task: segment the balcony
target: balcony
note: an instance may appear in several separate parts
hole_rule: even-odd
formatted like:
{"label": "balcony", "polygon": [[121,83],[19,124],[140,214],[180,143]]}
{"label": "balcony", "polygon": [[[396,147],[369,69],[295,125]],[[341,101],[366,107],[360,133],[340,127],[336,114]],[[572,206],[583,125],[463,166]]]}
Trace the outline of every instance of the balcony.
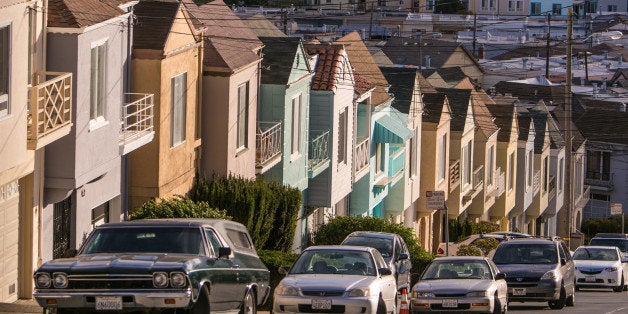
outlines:
{"label": "balcony", "polygon": [[313,138],[309,143],[308,170],[308,178],[313,178],[329,167],[330,163],[329,150],[329,137],[330,133],[329,130],[323,131],[318,131],[310,130],[313,136]]}
{"label": "balcony", "polygon": [[125,155],[151,142],[154,137],[154,99],[153,94],[125,93],[126,102],[121,109],[121,131],[119,135],[119,149],[121,155]]}
{"label": "balcony", "polygon": [[585,180],[585,184],[591,186],[594,190],[612,191],[614,188],[614,184],[613,180],[614,178],[614,174],[609,172],[587,171]]}
{"label": "balcony", "polygon": [[461,177],[460,176],[460,160],[450,160],[449,173],[449,189],[450,193],[455,190],[455,188],[459,186],[460,184]]}
{"label": "balcony", "polygon": [[533,196],[535,196],[539,193],[540,189],[540,178],[541,172],[542,171],[538,170],[534,172],[533,181]]}
{"label": "balcony", "polygon": [[591,187],[589,186],[585,186],[584,192],[574,197],[574,201],[575,207],[580,208],[584,208],[585,206],[589,201],[590,197],[590,191]]}
{"label": "balcony", "polygon": [[354,180],[357,181],[367,173],[369,169],[370,151],[370,143],[369,138],[365,138],[358,143],[355,147],[354,156]]}
{"label": "balcony", "polygon": [[28,149],[35,150],[43,147],[70,133],[72,125],[71,121],[72,115],[72,74],[61,72],[40,72],[35,74],[33,85],[29,90],[29,105],[27,115],[27,145]]}
{"label": "balcony", "polygon": [[389,181],[391,186],[398,182],[399,180],[403,178],[405,162],[405,147],[401,146],[391,146],[389,160],[388,171],[388,175]]}
{"label": "balcony", "polygon": [[490,186],[491,187],[487,186],[487,190],[485,194],[489,197],[493,197],[497,198],[501,196],[505,191],[505,173],[501,171],[501,167],[498,167],[498,168],[494,170],[493,179],[493,184]]}
{"label": "balcony", "polygon": [[551,175],[550,174],[549,187],[548,200],[550,201],[555,198],[556,194],[556,177]]}
{"label": "balcony", "polygon": [[463,203],[465,204],[470,201],[474,198],[483,190],[484,174],[484,165],[480,165],[473,171],[472,178],[472,189],[463,196]]}
{"label": "balcony", "polygon": [[281,129],[281,122],[269,122],[259,121],[256,137],[256,174],[262,174],[281,161],[281,148],[282,144]]}

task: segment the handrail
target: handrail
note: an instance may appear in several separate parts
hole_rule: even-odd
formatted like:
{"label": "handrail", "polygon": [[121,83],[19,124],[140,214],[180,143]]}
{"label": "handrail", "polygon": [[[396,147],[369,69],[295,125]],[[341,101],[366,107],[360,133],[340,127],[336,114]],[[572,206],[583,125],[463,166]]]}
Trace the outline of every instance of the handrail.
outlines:
{"label": "handrail", "polygon": [[35,141],[64,126],[71,123],[72,111],[72,73],[60,72],[39,72],[35,74],[34,84],[29,91],[29,105],[27,117],[27,138]]}
{"label": "handrail", "polygon": [[131,141],[153,131],[154,129],[154,94],[132,93],[126,93],[127,103],[124,104],[121,109],[121,125],[120,142],[125,143]]}
{"label": "handrail", "polygon": [[258,128],[256,136],[256,166],[260,167],[273,158],[281,154],[281,122],[276,122],[258,121]]}
{"label": "handrail", "polygon": [[330,132],[329,130],[321,131],[315,131],[311,130],[309,131],[315,134],[319,132],[321,133],[317,135],[309,142],[309,146],[308,167],[310,170],[317,167],[322,164],[329,160],[329,138]]}

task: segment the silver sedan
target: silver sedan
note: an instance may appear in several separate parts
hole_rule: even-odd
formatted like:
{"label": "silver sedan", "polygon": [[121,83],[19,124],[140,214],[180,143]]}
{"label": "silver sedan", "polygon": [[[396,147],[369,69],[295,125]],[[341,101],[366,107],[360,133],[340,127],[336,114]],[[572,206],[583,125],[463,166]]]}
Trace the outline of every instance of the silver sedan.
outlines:
{"label": "silver sedan", "polygon": [[[396,312],[396,290],[395,279],[380,253],[375,248],[356,246],[313,246],[304,250],[289,271],[286,276],[275,289],[273,309],[273,313],[306,313],[321,312],[344,313],[364,313],[379,314]],[[286,273],[286,268],[280,268],[280,272]]]}
{"label": "silver sedan", "polygon": [[414,285],[412,290],[411,307],[412,313],[439,312],[466,312],[503,313],[507,312],[507,286],[504,274],[498,273],[497,268],[493,262],[485,257],[460,256],[458,257],[444,257],[435,259],[426,269],[418,283]]}

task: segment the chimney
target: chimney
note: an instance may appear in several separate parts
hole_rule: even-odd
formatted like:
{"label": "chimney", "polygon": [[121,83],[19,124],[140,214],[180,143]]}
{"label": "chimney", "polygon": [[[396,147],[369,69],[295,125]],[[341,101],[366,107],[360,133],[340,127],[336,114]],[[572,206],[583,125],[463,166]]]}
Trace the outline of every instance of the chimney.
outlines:
{"label": "chimney", "polygon": [[593,83],[593,98],[597,98],[598,88],[598,87],[597,83]]}
{"label": "chimney", "polygon": [[424,66],[425,68],[429,68],[431,67],[430,63],[430,59],[431,60],[429,55],[428,55],[424,57]]}
{"label": "chimney", "polygon": [[484,59],[485,57],[485,47],[483,43],[478,49],[478,59]]}
{"label": "chimney", "polygon": [[522,63],[523,63],[522,67],[523,69],[527,69],[527,65],[528,59],[529,58],[526,57],[522,58]]}

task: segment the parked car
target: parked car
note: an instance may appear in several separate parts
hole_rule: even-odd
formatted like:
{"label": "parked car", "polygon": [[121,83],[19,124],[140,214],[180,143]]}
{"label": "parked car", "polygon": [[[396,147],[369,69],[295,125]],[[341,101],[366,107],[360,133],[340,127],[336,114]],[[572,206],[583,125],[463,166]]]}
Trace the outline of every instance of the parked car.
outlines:
{"label": "parked car", "polygon": [[396,312],[396,297],[395,280],[382,255],[375,248],[360,246],[313,246],[304,250],[287,272],[285,267],[280,268],[280,272],[287,275],[275,289],[273,309],[273,313],[367,313],[376,314]]}
{"label": "parked car", "polygon": [[512,238],[531,238],[535,237],[529,234],[516,232],[506,231],[495,231],[497,232],[491,232],[486,234],[489,235],[497,235],[506,236]]}
{"label": "parked car", "polygon": [[628,234],[614,233],[598,233],[590,240],[589,245],[592,246],[617,246],[624,256],[628,256]]}
{"label": "parked car", "polygon": [[413,286],[411,302],[411,313],[421,313],[439,311],[498,313],[506,313],[508,304],[508,293],[504,274],[500,273],[494,263],[486,257],[462,256],[458,257],[440,257],[433,260],[423,273],[418,283]]}
{"label": "parked car", "polygon": [[[512,238],[506,235],[498,234],[487,233],[485,234],[477,234],[471,235],[463,239],[453,243],[449,243],[449,256],[456,256],[458,251],[459,247],[463,245],[473,245],[476,241],[480,239],[491,238],[495,239],[499,242],[501,242]],[[437,255],[446,255],[447,248],[446,247],[446,243],[441,242],[437,250]]]}
{"label": "parked car", "polygon": [[573,307],[575,298],[575,281],[573,261],[565,242],[558,238],[522,238],[502,242],[496,249],[492,259],[500,271],[505,274],[508,287],[509,302],[542,302],[547,301],[551,309],[562,309],[565,305]]}
{"label": "parked car", "polygon": [[397,291],[400,292],[404,288],[409,291],[411,284],[411,275],[412,265],[409,252],[406,244],[402,237],[396,234],[391,233],[364,231],[357,231],[350,234],[343,240],[342,245],[367,246],[377,249],[381,254],[392,272],[396,282]]}
{"label": "parked car", "polygon": [[255,313],[257,306],[263,304],[269,294],[269,272],[258,256],[246,228],[237,222],[213,219],[170,219],[166,220],[142,220],[105,224],[95,228],[75,257],[58,259],[44,263],[34,274],[35,286],[34,297],[43,309],[56,309],[58,313],[92,313],[96,311],[114,311],[183,309],[195,313],[207,313],[217,311],[235,311],[240,310],[244,313]]}
{"label": "parked car", "polygon": [[621,292],[627,289],[628,269],[622,262],[627,260],[622,258],[622,254],[616,246],[582,246],[577,248],[573,256],[575,268],[576,284],[576,290],[582,287],[601,288],[611,288],[616,292]]}

